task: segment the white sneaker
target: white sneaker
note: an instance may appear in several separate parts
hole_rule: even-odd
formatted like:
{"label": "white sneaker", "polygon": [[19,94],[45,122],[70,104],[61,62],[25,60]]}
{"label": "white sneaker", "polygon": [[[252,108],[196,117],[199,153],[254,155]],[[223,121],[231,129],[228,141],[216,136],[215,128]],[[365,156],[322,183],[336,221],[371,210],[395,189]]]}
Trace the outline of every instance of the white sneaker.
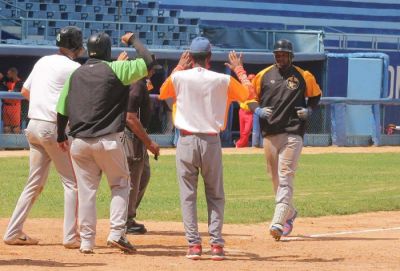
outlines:
{"label": "white sneaker", "polygon": [[79,251],[84,254],[93,254],[93,252],[94,254],[93,249],[89,248],[80,248]]}
{"label": "white sneaker", "polygon": [[80,248],[81,244],[82,243],[78,240],[75,240],[69,243],[63,244],[63,246],[67,249],[76,249]]}
{"label": "white sneaker", "polygon": [[40,242],[36,239],[34,239],[30,237],[24,233],[22,233],[9,240],[4,240],[4,243],[8,245],[36,245]]}

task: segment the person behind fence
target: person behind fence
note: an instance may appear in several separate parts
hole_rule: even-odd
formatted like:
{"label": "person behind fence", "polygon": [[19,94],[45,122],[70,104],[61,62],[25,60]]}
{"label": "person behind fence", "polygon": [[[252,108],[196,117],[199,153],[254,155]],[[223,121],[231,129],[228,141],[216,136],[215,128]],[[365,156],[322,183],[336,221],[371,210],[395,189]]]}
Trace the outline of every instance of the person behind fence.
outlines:
{"label": "person behind fence", "polygon": [[[240,108],[239,109],[239,122],[240,138],[235,143],[235,147],[237,148],[241,148],[248,147],[249,143],[249,138],[252,132],[253,122],[253,113],[249,108],[247,104],[248,103],[239,103]],[[248,80],[252,81],[255,76],[254,74],[249,74],[248,76]]]}
{"label": "person behind fence", "polygon": [[294,52],[292,43],[288,40],[283,39],[277,41],[274,45],[274,51],[275,63],[259,72],[253,80],[253,85],[258,98],[259,107],[253,108],[254,112],[259,118],[261,132],[264,138],[263,142],[268,173],[271,177],[275,194],[275,210],[269,230],[273,238],[278,241],[283,236],[289,235],[293,228],[293,222],[297,215],[293,202],[294,177],[303,145],[303,138],[305,131],[305,125],[313,110],[318,105],[321,95],[321,91],[314,76],[310,72],[293,65]]}
{"label": "person behind fence", "polygon": [[[203,37],[197,37],[191,43],[190,50],[183,53],[176,68],[161,87],[160,99],[174,98],[176,102],[173,107],[174,123],[180,132],[176,150],[176,157],[177,173],[180,190],[181,207],[186,238],[189,246],[186,257],[195,260],[200,258],[202,253],[202,241],[198,230],[197,213],[197,189],[199,172],[203,176],[208,212],[208,231],[210,236],[211,254],[212,260],[221,260],[225,259],[224,246],[225,241],[222,236],[225,200],[223,183],[222,160],[220,132],[225,129],[228,109],[231,101],[245,101],[249,95],[248,88],[229,75],[210,71],[211,47],[209,40]],[[244,69],[238,66],[235,52],[230,52],[229,57],[231,70]],[[247,81],[247,85],[251,83]]]}
{"label": "person behind fence", "polygon": [[36,245],[39,241],[26,235],[23,231],[23,226],[31,208],[43,189],[48,177],[51,162],[53,162],[57,171],[61,177],[64,189],[64,221],[63,244],[66,248],[79,248],[80,244],[78,235],[77,216],[78,197],[77,190],[77,185],[69,154],[63,152],[57,147],[56,104],[62,88],[70,73],[81,65],[73,60],[82,55],[84,51],[81,30],[73,26],[69,26],[61,29],[57,36],[56,44],[59,48],[58,53],[40,58],[35,64],[22,89],[22,95],[31,102],[28,115],[31,120],[25,132],[30,148],[30,168],[28,180],[12,214],[4,238],[4,242],[9,245]]}
{"label": "person behind fence", "polygon": [[65,130],[68,122],[70,129],[69,135],[73,138],[70,149],[73,165],[77,175],[79,202],[79,219],[81,243],[80,252],[86,254],[92,253],[95,245],[97,219],[96,214],[96,195],[103,171],[107,178],[111,192],[110,215],[110,230],[107,240],[107,246],[118,248],[125,252],[130,253],[136,250],[126,237],[125,230],[127,219],[127,210],[130,186],[129,181],[129,170],[123,146],[123,133],[126,122],[126,110],[129,94],[129,87],[132,83],[145,77],[153,68],[155,61],[150,53],[135,36],[134,34],[129,32],[122,36],[121,40],[124,44],[133,45],[139,57],[135,60],[111,61],[111,38],[105,33],[97,33],[89,37],[87,47],[89,59],[69,77],[63,89],[57,107],[58,142],[61,149],[67,151],[69,146]]}
{"label": "person behind fence", "polygon": [[[3,99],[3,115],[4,129],[4,133],[20,133],[21,115],[21,101],[17,99]],[[18,70],[14,67],[10,67],[7,72],[7,77],[6,86],[9,92],[21,92],[22,82],[18,75]]]}
{"label": "person behind fence", "polygon": [[0,72],[0,91],[8,91],[8,88],[6,84],[6,78],[3,73]]}
{"label": "person behind fence", "polygon": [[124,143],[130,174],[130,188],[128,208],[128,217],[126,225],[126,234],[143,234],[147,232],[146,228],[143,224],[137,223],[135,219],[137,211],[145,192],[150,179],[150,169],[149,156],[146,149],[149,149],[155,156],[156,159],[160,153],[160,146],[150,138],[146,131],[150,122],[151,112],[151,104],[149,92],[151,89],[146,81],[150,79],[143,78],[130,86],[129,98],[128,102],[126,122],[127,126],[125,130],[126,142]]}

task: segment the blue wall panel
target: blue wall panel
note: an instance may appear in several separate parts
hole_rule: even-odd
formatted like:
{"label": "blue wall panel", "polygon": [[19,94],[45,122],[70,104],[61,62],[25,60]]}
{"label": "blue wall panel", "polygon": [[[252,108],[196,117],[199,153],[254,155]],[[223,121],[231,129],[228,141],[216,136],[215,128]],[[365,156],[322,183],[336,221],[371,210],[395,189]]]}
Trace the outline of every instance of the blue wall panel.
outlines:
{"label": "blue wall panel", "polygon": [[[350,58],[348,66],[348,79],[348,88],[347,97],[355,99],[379,99],[382,83],[382,73],[376,72],[382,70],[383,63],[383,59],[361,58]],[[373,115],[371,106],[354,106],[348,106],[346,114],[347,118],[346,123],[347,124],[346,129],[348,135],[371,135],[372,133]]]}

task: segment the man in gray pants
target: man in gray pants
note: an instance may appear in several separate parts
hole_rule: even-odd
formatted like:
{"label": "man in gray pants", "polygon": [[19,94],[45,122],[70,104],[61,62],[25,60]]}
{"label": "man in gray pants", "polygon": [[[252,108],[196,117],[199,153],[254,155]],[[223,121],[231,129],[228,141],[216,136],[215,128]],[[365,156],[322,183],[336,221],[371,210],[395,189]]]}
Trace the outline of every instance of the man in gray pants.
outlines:
{"label": "man in gray pants", "polygon": [[28,116],[31,120],[26,130],[26,134],[30,149],[30,169],[28,181],[18,201],[7,228],[4,238],[4,242],[9,245],[37,245],[39,241],[28,236],[22,231],[24,223],[35,201],[43,189],[47,179],[51,162],[53,162],[61,178],[64,189],[64,232],[63,243],[66,248],[79,248],[80,244],[77,225],[77,210],[78,204],[77,185],[69,153],[61,151],[57,146],[57,132],[55,107],[62,88],[69,75],[81,65],[72,60],[82,55],[84,51],[82,43],[82,30],[72,26],[62,28],[58,35],[56,44],[59,48],[59,53],[43,57],[37,62],[22,89],[22,95],[30,101]]}
{"label": "man in gray pants", "polygon": [[110,215],[110,232],[107,239],[107,244],[129,253],[136,250],[125,236],[125,228],[127,217],[127,209],[129,190],[129,172],[122,142],[129,88],[130,84],[146,76],[155,63],[150,53],[135,37],[133,33],[126,33],[121,39],[123,43],[134,46],[140,58],[128,61],[111,61],[111,38],[105,33],[97,33],[89,37],[87,44],[89,57],[88,61],[73,73],[63,88],[57,107],[58,140],[60,148],[66,151],[70,148],[66,139],[65,130],[68,120],[70,129],[69,133],[73,138],[71,146],[71,155],[73,164],[77,174],[79,203],[79,219],[81,243],[80,252],[87,254],[92,253],[95,245],[96,229],[96,195],[102,173],[106,175],[111,192]]}
{"label": "man in gray pants", "polygon": [[[189,246],[186,257],[193,260],[200,259],[202,252],[201,238],[198,230],[197,215],[197,207],[196,203],[198,178],[199,173],[203,176],[208,212],[208,226],[210,238],[212,260],[223,260],[225,257],[222,233],[225,199],[224,194],[221,144],[219,135],[220,131],[224,130],[226,125],[225,121],[230,101],[245,101],[249,95],[248,88],[229,75],[209,71],[211,55],[211,46],[207,38],[197,37],[192,42],[189,52],[184,52],[175,70],[162,86],[160,93],[160,99],[174,98],[176,102],[174,124],[180,131],[180,136],[177,144],[176,155],[177,174],[179,183],[182,214],[186,236]],[[226,65],[235,69],[239,62],[230,54],[231,64]]]}

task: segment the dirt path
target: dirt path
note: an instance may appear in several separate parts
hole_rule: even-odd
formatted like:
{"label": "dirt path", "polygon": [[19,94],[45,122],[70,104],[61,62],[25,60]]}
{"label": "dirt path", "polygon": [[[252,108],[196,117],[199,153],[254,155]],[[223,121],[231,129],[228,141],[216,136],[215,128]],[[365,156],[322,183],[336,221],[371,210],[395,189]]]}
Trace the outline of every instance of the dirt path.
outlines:
{"label": "dirt path", "polygon": [[[400,153],[400,146],[365,147],[340,147],[331,146],[327,147],[304,147],[302,153],[305,154],[310,154],[333,153]],[[223,154],[263,154],[263,148],[254,148],[250,147],[248,148],[238,148],[240,149],[232,148],[223,148]],[[14,157],[29,156],[29,151],[27,150],[4,150],[0,152],[0,157]],[[175,148],[161,148],[161,155],[175,155]]]}
{"label": "dirt path", "polygon": [[[25,226],[25,231],[32,236],[40,239],[40,245],[23,247],[0,244],[0,270],[24,271],[29,270],[78,270],[82,271],[123,270],[193,270],[200,271],[221,270],[340,270],[400,270],[400,212],[380,212],[374,213],[318,218],[297,218],[292,238],[275,243],[266,232],[267,223],[251,225],[224,225],[224,233],[226,244],[227,260],[220,262],[214,262],[210,260],[207,242],[206,226],[202,223],[200,229],[204,238],[203,243],[204,252],[203,259],[199,261],[190,261],[185,258],[186,243],[183,234],[183,225],[178,222],[144,222],[150,231],[146,235],[127,237],[137,246],[138,252],[133,255],[126,255],[105,246],[108,224],[108,220],[99,220],[95,254],[91,255],[84,255],[75,250],[67,250],[60,245],[62,220],[58,219],[29,219]],[[8,219],[0,219],[0,232],[3,233]]]}

